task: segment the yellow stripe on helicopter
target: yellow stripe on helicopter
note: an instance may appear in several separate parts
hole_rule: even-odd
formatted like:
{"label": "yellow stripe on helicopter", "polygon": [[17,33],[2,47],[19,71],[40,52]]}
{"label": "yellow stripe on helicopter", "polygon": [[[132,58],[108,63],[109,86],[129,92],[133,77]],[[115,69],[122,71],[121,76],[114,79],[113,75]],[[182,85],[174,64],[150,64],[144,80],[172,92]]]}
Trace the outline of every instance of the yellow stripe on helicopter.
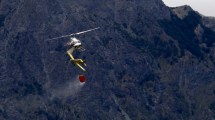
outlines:
{"label": "yellow stripe on helicopter", "polygon": [[74,64],[78,66],[78,67],[84,71],[87,71],[79,64],[85,64],[83,60],[81,59],[74,59],[74,58],[71,53],[67,51],[68,54],[71,59],[72,62],[74,62]]}

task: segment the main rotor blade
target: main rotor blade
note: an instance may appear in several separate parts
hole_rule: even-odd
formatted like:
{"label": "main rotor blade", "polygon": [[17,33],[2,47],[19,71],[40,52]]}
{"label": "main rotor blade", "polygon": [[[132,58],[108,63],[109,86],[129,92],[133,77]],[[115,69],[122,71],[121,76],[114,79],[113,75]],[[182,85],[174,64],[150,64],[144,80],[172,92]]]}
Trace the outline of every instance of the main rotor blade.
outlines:
{"label": "main rotor blade", "polygon": [[66,37],[72,36],[74,34],[69,34],[71,35],[66,35],[62,36],[49,39],[45,40],[48,41],[53,40]]}
{"label": "main rotor blade", "polygon": [[91,29],[84,31],[76,33],[73,34],[77,35],[81,34],[95,30],[100,28],[101,27],[96,27],[98,28]]}
{"label": "main rotor blade", "polygon": [[71,36],[76,35],[82,34],[88,32],[95,30],[100,28],[101,27],[96,27],[98,28],[91,29],[84,31],[76,33],[74,33],[67,35],[62,36],[49,39],[45,40],[48,41],[57,39]]}

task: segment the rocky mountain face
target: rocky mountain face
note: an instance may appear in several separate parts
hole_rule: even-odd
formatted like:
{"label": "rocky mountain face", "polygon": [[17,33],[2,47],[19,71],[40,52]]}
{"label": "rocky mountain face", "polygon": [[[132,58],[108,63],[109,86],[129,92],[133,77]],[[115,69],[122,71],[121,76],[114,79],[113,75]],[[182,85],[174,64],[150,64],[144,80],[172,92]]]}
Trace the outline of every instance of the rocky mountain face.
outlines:
{"label": "rocky mountain face", "polygon": [[215,17],[204,17],[203,15],[203,24],[208,27],[214,30],[215,32]]}
{"label": "rocky mountain face", "polygon": [[[215,119],[215,52],[215,32],[202,20],[205,19],[193,10],[186,10],[182,17],[176,12],[184,9],[177,10],[171,9],[165,6],[161,0],[81,0],[0,0],[0,86],[0,119],[19,120],[29,119],[36,120],[69,120],[73,119],[100,120],[108,120],[112,119],[121,120],[179,120],[183,119],[190,120],[194,120]],[[47,42],[46,39],[101,26],[99,30],[77,36],[82,41],[86,51],[82,52],[75,52],[75,57],[87,59],[87,72],[83,73],[79,69],[68,62],[69,58],[66,54],[67,48],[63,45],[68,39]],[[76,78],[78,74],[84,74],[87,78],[87,82],[80,87],[77,82]]]}
{"label": "rocky mountain face", "polygon": [[[188,15],[190,13],[188,12],[193,12],[194,10],[189,6],[185,5],[185,6],[174,7],[172,8],[173,14],[177,15],[178,17],[182,19]],[[202,15],[196,11],[195,12],[197,15],[198,13],[200,17],[201,15],[201,20],[203,25],[214,30],[215,32],[215,17],[210,17]]]}

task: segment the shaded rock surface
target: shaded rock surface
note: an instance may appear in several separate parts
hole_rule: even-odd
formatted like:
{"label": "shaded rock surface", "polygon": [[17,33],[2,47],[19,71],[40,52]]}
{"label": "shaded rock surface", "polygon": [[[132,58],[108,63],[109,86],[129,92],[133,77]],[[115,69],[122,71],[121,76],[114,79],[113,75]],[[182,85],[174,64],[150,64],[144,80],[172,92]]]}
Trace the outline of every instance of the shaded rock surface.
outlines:
{"label": "shaded rock surface", "polygon": [[215,32],[215,17],[203,17],[203,22],[205,25],[206,26],[214,30]]}
{"label": "shaded rock surface", "polygon": [[[0,91],[0,119],[19,120],[28,119],[51,120],[83,119],[90,120],[101,120],[117,119],[122,120],[127,119],[142,120],[176,120],[187,119],[192,120],[215,119],[215,81],[215,48],[214,44],[215,40],[215,33],[202,22],[202,16],[191,10],[182,19],[175,14],[171,9],[165,6],[161,0],[84,0],[80,1],[62,0],[0,0],[0,82],[1,86]],[[82,72],[71,64],[68,64],[69,59],[66,54],[64,44],[68,39],[64,39],[46,42],[45,39],[72,33],[92,28],[100,26],[101,29],[77,37],[81,39],[86,50],[83,52],[76,52],[75,56],[86,59],[88,72],[84,73],[88,81],[82,87],[76,88],[76,76]]]}
{"label": "shaded rock surface", "polygon": [[175,7],[173,7],[171,8],[173,12],[173,14],[177,15],[177,16],[181,19],[185,18],[190,12],[196,12],[196,14],[198,14],[203,17],[201,19],[202,21],[202,22],[206,27],[210,28],[215,31],[215,17],[207,16],[205,16],[201,14],[196,11],[193,10],[190,6],[186,5],[183,6]]}

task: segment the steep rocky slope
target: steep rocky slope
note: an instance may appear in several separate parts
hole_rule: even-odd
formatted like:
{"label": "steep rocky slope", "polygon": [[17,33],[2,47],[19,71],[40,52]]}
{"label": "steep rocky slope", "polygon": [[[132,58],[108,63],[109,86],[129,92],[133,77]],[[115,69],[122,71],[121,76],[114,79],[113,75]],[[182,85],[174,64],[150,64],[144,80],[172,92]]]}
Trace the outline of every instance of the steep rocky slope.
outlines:
{"label": "steep rocky slope", "polygon": [[205,25],[206,26],[214,30],[215,32],[215,17],[203,17],[203,22]]}
{"label": "steep rocky slope", "polygon": [[[202,17],[194,11],[190,11],[187,15],[182,18],[178,17],[171,9],[165,6],[161,0],[96,0],[92,1],[86,0],[79,1],[63,0],[0,0],[0,40],[1,44],[0,53],[0,81],[1,85],[0,92],[0,119],[36,119],[45,120],[66,119],[85,119],[89,120],[102,119],[128,119],[176,120],[183,119],[198,120],[207,119],[214,119],[215,111],[215,94],[214,83],[215,75],[214,70],[215,60],[215,33],[201,22]],[[78,37],[82,40],[86,51],[79,53],[75,53],[76,56],[87,59],[88,71],[86,74],[88,80],[86,84],[81,88],[76,89],[74,79],[80,71],[71,64],[68,64],[69,59],[65,52],[67,48],[63,46],[67,39],[51,42],[45,42],[45,39],[88,29],[101,25],[101,29]]]}
{"label": "steep rocky slope", "polygon": [[177,15],[178,17],[182,19],[188,15],[190,11],[191,12],[196,12],[194,13],[199,14],[200,17],[201,15],[201,20],[203,25],[214,30],[215,32],[215,18],[210,16],[211,17],[205,16],[201,14],[196,11],[193,10],[190,6],[184,5],[185,6],[174,7],[172,8],[173,14]]}

